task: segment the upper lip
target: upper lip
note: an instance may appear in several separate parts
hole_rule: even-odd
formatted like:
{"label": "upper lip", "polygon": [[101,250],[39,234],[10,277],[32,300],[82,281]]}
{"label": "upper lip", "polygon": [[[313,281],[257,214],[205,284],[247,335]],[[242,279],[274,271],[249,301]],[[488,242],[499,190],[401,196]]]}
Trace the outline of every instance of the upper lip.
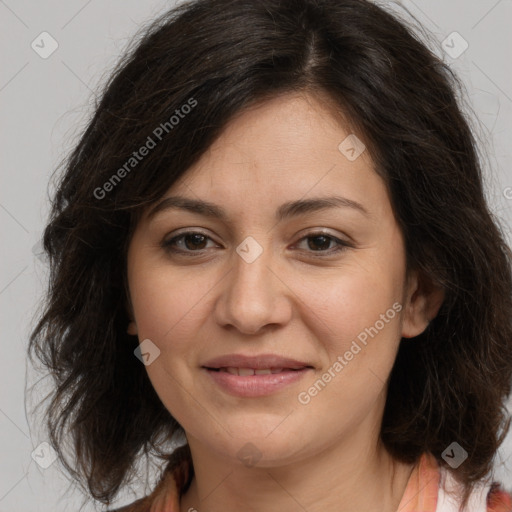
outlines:
{"label": "upper lip", "polygon": [[211,359],[201,366],[214,369],[231,367],[240,368],[260,369],[277,368],[302,368],[306,367],[313,368],[308,363],[284,357],[274,354],[265,354],[253,356],[248,356],[240,354],[230,354]]}

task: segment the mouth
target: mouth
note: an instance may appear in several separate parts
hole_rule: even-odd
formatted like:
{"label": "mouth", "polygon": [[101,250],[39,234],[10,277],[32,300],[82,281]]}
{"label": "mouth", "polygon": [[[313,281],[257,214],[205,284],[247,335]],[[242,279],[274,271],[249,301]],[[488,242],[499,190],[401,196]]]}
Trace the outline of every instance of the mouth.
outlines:
{"label": "mouth", "polygon": [[267,397],[278,393],[303,379],[308,373],[313,371],[313,367],[309,365],[305,366],[293,367],[275,367],[261,368],[239,367],[228,366],[224,367],[208,367],[203,366],[202,369],[208,376],[211,383],[221,391],[235,397],[244,398],[250,398]]}
{"label": "mouth", "polygon": [[214,383],[220,390],[233,396],[248,398],[262,397],[274,394],[304,378],[305,375],[314,370],[313,366],[307,362],[289,358],[278,354],[262,354],[256,355],[228,354],[206,361],[201,368],[210,380],[209,384]]}

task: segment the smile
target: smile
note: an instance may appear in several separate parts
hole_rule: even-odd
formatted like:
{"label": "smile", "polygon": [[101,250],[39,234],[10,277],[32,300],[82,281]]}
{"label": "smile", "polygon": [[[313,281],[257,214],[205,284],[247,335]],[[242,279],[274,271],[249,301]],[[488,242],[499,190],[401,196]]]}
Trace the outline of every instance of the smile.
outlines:
{"label": "smile", "polygon": [[229,367],[223,367],[221,368],[203,368],[215,384],[224,391],[234,396],[243,397],[261,397],[273,394],[302,379],[312,368],[308,367],[296,368],[268,368],[260,369]]}

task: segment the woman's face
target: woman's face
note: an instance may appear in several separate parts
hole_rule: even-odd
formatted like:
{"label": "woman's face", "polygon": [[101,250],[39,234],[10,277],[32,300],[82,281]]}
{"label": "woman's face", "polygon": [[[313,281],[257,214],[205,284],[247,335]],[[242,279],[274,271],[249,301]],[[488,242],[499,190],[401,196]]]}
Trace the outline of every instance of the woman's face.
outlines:
{"label": "woman's face", "polygon": [[368,152],[354,142],[353,136],[333,118],[330,107],[311,96],[290,94],[269,101],[236,117],[200,161],[169,189],[165,197],[187,198],[190,208],[176,206],[176,201],[163,201],[151,216],[147,211],[135,230],[128,252],[128,276],[134,319],[128,328],[143,344],[149,378],[164,405],[185,429],[189,442],[220,457],[259,459],[258,465],[274,466],[299,460],[350,439],[366,443],[378,435],[386,394],[386,384],[402,336],[411,338],[424,330],[432,313],[413,273],[407,281],[404,241],[393,213],[385,184],[375,172]]}

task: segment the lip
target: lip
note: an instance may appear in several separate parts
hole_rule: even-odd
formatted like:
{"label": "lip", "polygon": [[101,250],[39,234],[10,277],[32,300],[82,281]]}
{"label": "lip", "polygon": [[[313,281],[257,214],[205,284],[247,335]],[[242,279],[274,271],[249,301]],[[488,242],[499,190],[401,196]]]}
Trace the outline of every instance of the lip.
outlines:
{"label": "lip", "polygon": [[[202,366],[202,370],[206,372],[215,384],[219,386],[225,392],[238,397],[260,397],[273,394],[300,380],[314,368],[307,363],[293,359],[283,357],[273,354],[264,354],[256,356],[246,356],[239,354],[232,354],[211,359]],[[243,368],[249,368],[257,370],[281,368],[281,372],[268,374],[246,375],[242,376],[219,370],[228,367]]]}
{"label": "lip", "polygon": [[260,397],[270,395],[277,392],[290,385],[297,382],[303,378],[306,373],[312,371],[312,368],[308,367],[298,370],[284,370],[279,373],[258,375],[243,376],[231,374],[226,372],[204,368],[203,369],[218,386],[229,394],[239,397]]}
{"label": "lip", "polygon": [[248,356],[241,354],[229,354],[212,359],[201,365],[205,368],[215,369],[231,367],[259,369],[274,368],[296,368],[313,367],[309,363],[280,356],[276,354],[264,354],[253,356]]}

